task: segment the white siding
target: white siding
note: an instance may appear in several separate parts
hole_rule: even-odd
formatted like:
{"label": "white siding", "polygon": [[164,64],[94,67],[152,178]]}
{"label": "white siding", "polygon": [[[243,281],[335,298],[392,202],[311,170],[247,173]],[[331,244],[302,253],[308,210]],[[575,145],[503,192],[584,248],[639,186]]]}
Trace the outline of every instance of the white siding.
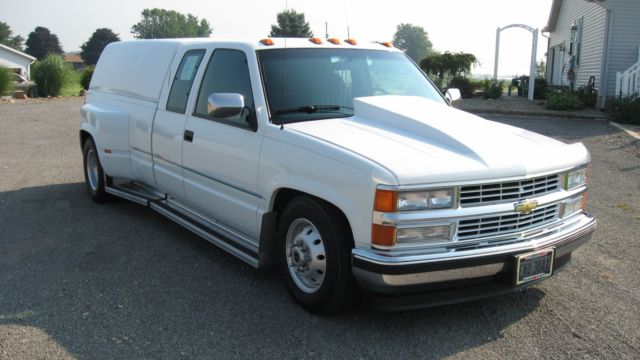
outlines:
{"label": "white siding", "polygon": [[32,60],[19,55],[12,51],[9,51],[5,49],[0,47],[0,66],[6,67],[12,69],[21,69],[21,74],[29,76],[29,70]]}
{"label": "white siding", "polygon": [[611,17],[609,53],[607,95],[610,96],[615,96],[615,90],[616,72],[621,72],[626,70],[638,61],[638,48],[640,45],[640,0],[608,0],[607,5],[611,11]]}
{"label": "white siding", "polygon": [[[576,74],[576,79],[575,88],[587,84],[590,76],[595,76],[596,80],[596,88],[600,89],[601,71],[601,65],[604,43],[606,12],[601,6],[581,0],[563,0],[555,29],[550,34],[550,48],[564,43],[565,47],[565,64],[570,60],[569,51],[571,34],[570,27],[581,18],[583,22],[581,53],[580,58],[580,65],[575,68]],[[562,85],[568,85],[567,73],[569,66],[567,63],[563,69]],[[552,58],[549,54],[548,58],[550,62]]]}

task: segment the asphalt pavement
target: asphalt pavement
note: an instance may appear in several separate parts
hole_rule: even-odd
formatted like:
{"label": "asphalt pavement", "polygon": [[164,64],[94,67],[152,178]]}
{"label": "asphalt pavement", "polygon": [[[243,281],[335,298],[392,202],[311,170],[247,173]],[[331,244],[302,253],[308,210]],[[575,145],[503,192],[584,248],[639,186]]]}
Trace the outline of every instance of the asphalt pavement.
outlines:
{"label": "asphalt pavement", "polygon": [[640,358],[640,142],[601,120],[516,117],[494,117],[499,121],[519,126],[568,142],[583,141],[592,153],[588,207],[600,221],[592,241],[574,253],[572,264],[562,273],[523,292],[464,304],[400,313],[377,312],[361,308],[329,318],[306,313],[291,300],[276,271],[257,271],[151,210],[120,199],[100,206],[89,199],[83,181],[81,155],[77,132],[81,99],[38,103],[0,104],[0,359],[269,358],[479,358],[484,359],[529,358]]}

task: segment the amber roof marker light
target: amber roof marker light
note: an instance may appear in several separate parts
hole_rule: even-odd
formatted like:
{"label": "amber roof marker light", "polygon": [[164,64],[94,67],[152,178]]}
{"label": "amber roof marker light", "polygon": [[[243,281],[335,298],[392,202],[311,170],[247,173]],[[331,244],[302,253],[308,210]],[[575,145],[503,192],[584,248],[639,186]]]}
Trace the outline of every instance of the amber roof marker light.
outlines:
{"label": "amber roof marker light", "polygon": [[259,41],[259,42],[264,45],[269,46],[274,45],[274,41],[272,39],[266,38]]}
{"label": "amber roof marker light", "polygon": [[339,39],[335,38],[330,38],[328,39],[327,40],[327,41],[335,45],[340,45],[340,43],[341,43]]}
{"label": "amber roof marker light", "polygon": [[353,46],[357,45],[357,41],[354,39],[347,39],[346,38],[345,43],[351,44],[349,45],[355,45]]}
{"label": "amber roof marker light", "polygon": [[394,47],[393,46],[392,42],[386,41],[388,42],[381,42],[380,44],[386,47],[390,48]]}
{"label": "amber roof marker light", "polygon": [[322,44],[322,39],[318,38],[310,38],[309,41],[314,44],[318,45]]}

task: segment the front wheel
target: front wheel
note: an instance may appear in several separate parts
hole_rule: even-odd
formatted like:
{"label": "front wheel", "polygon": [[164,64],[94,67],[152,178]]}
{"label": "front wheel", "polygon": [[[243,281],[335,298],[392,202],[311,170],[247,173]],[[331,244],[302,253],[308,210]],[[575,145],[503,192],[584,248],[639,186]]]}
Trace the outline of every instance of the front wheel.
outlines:
{"label": "front wheel", "polygon": [[358,288],[351,272],[351,250],[353,246],[353,240],[346,221],[333,207],[319,200],[307,197],[297,197],[286,206],[279,219],[278,234],[278,260],[280,271],[285,279],[289,292],[300,305],[311,312],[319,314],[331,314],[345,309],[354,303],[357,296]]}
{"label": "front wheel", "polygon": [[108,200],[108,195],[105,191],[105,176],[99,160],[97,149],[93,139],[90,138],[85,141],[83,148],[83,157],[85,181],[88,191],[92,199],[97,202],[100,203],[104,202]]}

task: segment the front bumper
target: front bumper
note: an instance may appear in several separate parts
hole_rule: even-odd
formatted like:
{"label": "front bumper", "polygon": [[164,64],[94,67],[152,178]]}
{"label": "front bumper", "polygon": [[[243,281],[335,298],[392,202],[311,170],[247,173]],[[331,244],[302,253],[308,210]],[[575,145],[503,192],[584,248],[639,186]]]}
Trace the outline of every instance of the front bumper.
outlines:
{"label": "front bumper", "polygon": [[[547,248],[555,248],[554,269],[553,274],[560,272],[570,260],[572,252],[590,239],[597,222],[590,214],[582,213],[568,225],[525,242],[470,251],[450,252],[439,255],[420,255],[393,257],[367,249],[354,249],[352,255],[352,268],[354,276],[363,289],[372,293],[367,298],[373,302],[372,306],[390,309],[404,309],[433,306],[470,300],[495,295],[525,288],[537,282],[533,282],[517,287],[513,285],[515,276],[514,261],[516,255]],[[413,299],[406,302],[400,299],[399,295],[406,299]],[[391,306],[384,305],[385,300],[389,300]]]}

